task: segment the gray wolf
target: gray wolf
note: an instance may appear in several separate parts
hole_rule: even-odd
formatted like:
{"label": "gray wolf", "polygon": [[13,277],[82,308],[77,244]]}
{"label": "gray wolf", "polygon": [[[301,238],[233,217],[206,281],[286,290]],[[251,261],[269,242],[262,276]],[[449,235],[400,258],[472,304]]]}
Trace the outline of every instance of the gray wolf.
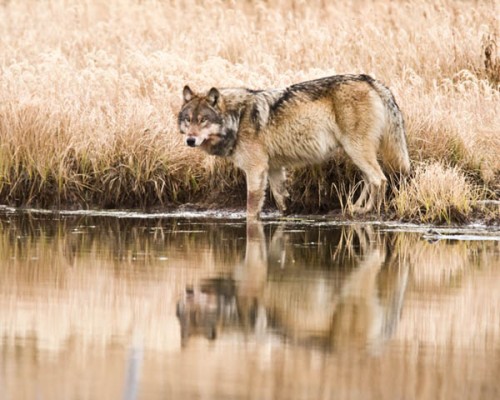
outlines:
{"label": "gray wolf", "polygon": [[355,212],[361,213],[370,211],[379,204],[387,180],[377,159],[379,152],[384,166],[389,172],[408,173],[410,168],[403,117],[391,91],[380,82],[367,75],[337,75],[295,84],[283,89],[257,90],[242,88],[211,88],[206,94],[194,93],[188,85],[183,88],[183,104],[178,116],[179,131],[186,135],[185,142],[189,147],[198,147],[212,155],[228,158],[245,173],[247,185],[247,220],[255,220],[259,218],[268,181],[273,196],[281,213],[286,210],[285,200],[289,195],[285,187],[286,174],[285,168],[321,163],[331,158],[335,149],[341,147],[363,174],[364,187],[353,208]]}

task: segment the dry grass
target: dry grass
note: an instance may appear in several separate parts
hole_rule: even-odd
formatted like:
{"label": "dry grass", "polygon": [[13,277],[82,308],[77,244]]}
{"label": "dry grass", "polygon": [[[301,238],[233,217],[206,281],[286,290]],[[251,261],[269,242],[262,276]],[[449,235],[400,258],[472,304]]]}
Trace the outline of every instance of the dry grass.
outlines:
{"label": "dry grass", "polygon": [[438,163],[417,166],[413,179],[404,183],[397,189],[393,204],[398,215],[413,220],[424,222],[443,222],[462,221],[466,220],[478,198],[479,194],[460,171],[457,167],[445,167]]}
{"label": "dry grass", "polygon": [[[30,0],[0,4],[0,202],[19,205],[133,207],[166,206],[189,202],[220,203],[221,190],[227,203],[244,204],[244,179],[231,166],[184,147],[177,132],[176,119],[182,86],[187,83],[199,90],[215,85],[229,86],[274,87],[336,73],[369,73],[385,82],[394,92],[407,121],[411,159],[430,168],[438,161],[455,169],[457,175],[466,175],[475,194],[477,186],[492,199],[500,197],[500,105],[499,2],[415,1],[338,2],[281,0],[236,2],[97,0],[81,2],[51,0],[43,2]],[[314,172],[298,171],[290,177],[296,211],[322,211],[338,203],[336,188],[353,185],[360,177],[341,158]]]}

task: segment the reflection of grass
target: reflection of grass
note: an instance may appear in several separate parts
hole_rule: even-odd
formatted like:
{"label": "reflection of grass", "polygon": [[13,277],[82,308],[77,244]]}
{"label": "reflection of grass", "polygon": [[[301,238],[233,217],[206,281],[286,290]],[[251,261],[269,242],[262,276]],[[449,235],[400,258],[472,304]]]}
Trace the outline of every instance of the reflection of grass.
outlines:
{"label": "reflection of grass", "polygon": [[[447,345],[456,350],[466,347],[469,352],[471,348],[484,349],[493,337],[498,338],[500,334],[499,313],[500,297],[496,285],[500,269],[500,243],[496,241],[453,241],[443,240],[431,243],[421,239],[400,241],[401,250],[412,266],[410,291],[407,296],[404,313],[398,335],[400,339],[409,341],[410,345],[422,346],[429,345],[432,349]],[[423,338],[417,344],[413,341],[417,337]]]}
{"label": "reflection of grass", "polygon": [[[228,164],[183,147],[175,125],[181,89],[187,81],[197,89],[208,89],[211,85],[273,87],[334,73],[367,72],[381,79],[393,89],[407,120],[409,148],[412,160],[431,165],[437,160],[454,168],[456,176],[471,176],[470,190],[461,193],[463,204],[474,200],[475,187],[485,185],[490,196],[498,198],[499,172],[500,93],[498,89],[498,16],[490,2],[478,3],[445,1],[437,8],[431,0],[411,5],[380,0],[362,7],[347,1],[331,3],[290,1],[212,3],[109,1],[92,1],[65,7],[59,2],[6,2],[0,9],[1,60],[0,121],[0,200],[11,204],[96,205],[111,207],[168,205],[189,202],[243,205],[244,194],[243,177]],[[340,155],[328,167],[297,172],[291,176],[292,195],[298,210],[316,211],[331,208],[345,179],[351,184],[360,178]],[[396,208],[399,215],[442,220],[454,219],[441,211],[416,215],[407,209]],[[456,207],[446,195],[439,201],[447,208]],[[459,214],[470,212],[470,207],[464,207]],[[422,192],[414,181],[409,185]]]}
{"label": "reflection of grass", "polygon": [[2,294],[0,316],[0,336],[21,337],[37,336],[37,345],[40,349],[59,351],[70,345],[72,337],[82,347],[111,343],[115,337],[140,337],[146,347],[161,350],[177,349],[180,343],[178,322],[175,317],[175,305],[187,286],[195,284],[203,277],[233,268],[239,253],[225,246],[227,260],[217,256],[219,251],[212,243],[220,240],[223,232],[208,228],[206,234],[178,233],[182,228],[175,222],[170,225],[147,220],[142,222],[113,219],[79,219],[73,218],[51,221],[40,218],[12,218],[7,224],[0,220],[0,290]]}
{"label": "reflection of grass", "polygon": [[484,241],[446,240],[428,241],[423,239],[421,235],[397,235],[394,244],[394,252],[400,256],[401,263],[411,265],[412,277],[412,288],[418,292],[438,294],[442,293],[443,289],[450,289],[461,285],[462,281],[479,269],[495,272],[496,268],[500,267],[500,260],[498,256],[499,242],[495,241]]}
{"label": "reflection of grass", "polygon": [[[179,324],[175,316],[175,305],[187,285],[196,285],[204,278],[232,272],[240,266],[245,256],[245,224],[199,224],[195,222],[159,220],[131,220],[111,218],[63,218],[50,222],[48,217],[38,215],[32,219],[0,218],[0,346],[5,369],[0,373],[3,393],[12,398],[79,398],[88,393],[103,398],[122,398],[132,346],[140,352],[140,398],[168,391],[175,398],[190,398],[197,392],[215,398],[230,391],[240,397],[273,398],[278,393],[284,398],[294,398],[301,392],[322,399],[322,393],[341,393],[340,398],[351,398],[353,393],[364,393],[366,398],[458,398],[483,398],[484,393],[497,393],[497,378],[491,366],[498,360],[494,349],[499,338],[500,293],[497,289],[499,243],[445,242],[427,243],[414,234],[379,234],[363,244],[375,249],[385,245],[394,263],[384,265],[381,272],[397,272],[411,265],[412,276],[399,321],[391,341],[379,355],[369,357],[340,348],[330,353],[320,353],[317,342],[294,345],[288,341],[281,345],[264,337],[221,335],[215,342],[201,341],[181,350]],[[282,272],[287,279],[278,281],[279,264],[265,277],[266,293],[287,319],[280,321],[327,330],[329,326],[325,315],[336,306],[330,290],[335,273],[327,268],[332,264],[341,268],[344,259],[343,277],[348,279],[369,252],[360,250],[364,227],[344,227],[340,230],[302,226],[285,234],[286,266]],[[276,226],[264,225],[268,244]],[[390,289],[381,287],[380,299]],[[191,229],[205,233],[185,233]],[[312,269],[323,266],[320,274]]]}
{"label": "reflection of grass", "polygon": [[162,266],[161,258],[168,257],[168,252],[174,252],[175,257],[188,260],[201,260],[196,253],[202,251],[211,253],[222,264],[235,265],[244,249],[245,225],[229,225],[222,229],[216,224],[203,224],[182,220],[129,219],[97,217],[69,217],[52,220],[53,215],[46,217],[25,215],[21,217],[13,217],[6,222],[0,218],[0,255],[23,261],[41,257],[46,258],[54,254],[64,254],[67,263],[71,264],[75,258],[99,258],[121,265],[125,262],[147,268],[153,265]]}
{"label": "reflection of grass", "polygon": [[[11,218],[9,223],[0,222],[0,329],[3,335],[24,337],[36,333],[39,347],[56,350],[60,349],[76,331],[83,343],[108,343],[114,335],[140,334],[151,348],[168,349],[179,345],[178,324],[174,317],[176,301],[181,297],[187,285],[198,285],[203,278],[232,274],[243,265],[245,254],[245,225],[202,224],[189,226],[185,221],[161,222],[150,220],[135,221],[109,218],[72,218],[50,221],[39,218]],[[318,226],[304,228],[302,232],[284,232],[282,245],[270,250],[269,267],[262,283],[272,289],[274,296],[282,290],[288,291],[286,279],[291,283],[288,297],[300,299],[300,293],[318,294],[313,283],[322,278],[340,283],[359,267],[360,262],[368,257],[371,250],[385,248],[392,253],[389,263],[382,269],[412,265],[412,286],[414,293],[436,293],[457,286],[463,288],[475,265],[493,267],[498,264],[498,243],[474,243],[460,242],[452,246],[445,242],[430,244],[418,239],[418,235],[381,234],[362,227],[343,227],[337,230]],[[266,238],[269,247],[274,228],[266,226]],[[284,251],[283,264],[276,261],[280,250]],[[283,302],[285,309],[294,312],[294,305]],[[252,278],[252,270],[243,268]],[[265,262],[265,258],[253,261]]]}

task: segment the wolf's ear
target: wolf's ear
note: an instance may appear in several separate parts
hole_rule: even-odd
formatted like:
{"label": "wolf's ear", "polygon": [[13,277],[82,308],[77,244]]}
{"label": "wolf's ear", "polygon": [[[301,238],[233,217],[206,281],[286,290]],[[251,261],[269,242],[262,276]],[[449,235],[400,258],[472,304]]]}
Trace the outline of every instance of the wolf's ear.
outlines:
{"label": "wolf's ear", "polygon": [[185,103],[189,102],[194,96],[194,94],[188,85],[186,85],[183,89],[183,98]]}
{"label": "wolf's ear", "polygon": [[214,87],[210,89],[207,95],[207,99],[210,105],[212,106],[216,106],[219,100],[220,96],[220,92]]}

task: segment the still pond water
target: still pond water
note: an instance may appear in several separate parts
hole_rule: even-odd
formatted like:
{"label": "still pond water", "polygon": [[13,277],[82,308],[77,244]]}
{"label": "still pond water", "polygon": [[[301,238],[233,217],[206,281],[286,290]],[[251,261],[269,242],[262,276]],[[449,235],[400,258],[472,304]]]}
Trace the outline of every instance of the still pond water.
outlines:
{"label": "still pond water", "polygon": [[341,225],[323,220],[269,220],[247,227],[242,218],[194,218],[126,213],[96,214],[24,212],[0,208],[0,399],[395,399],[500,399],[500,231],[483,232],[480,227],[461,232],[378,225]]}

